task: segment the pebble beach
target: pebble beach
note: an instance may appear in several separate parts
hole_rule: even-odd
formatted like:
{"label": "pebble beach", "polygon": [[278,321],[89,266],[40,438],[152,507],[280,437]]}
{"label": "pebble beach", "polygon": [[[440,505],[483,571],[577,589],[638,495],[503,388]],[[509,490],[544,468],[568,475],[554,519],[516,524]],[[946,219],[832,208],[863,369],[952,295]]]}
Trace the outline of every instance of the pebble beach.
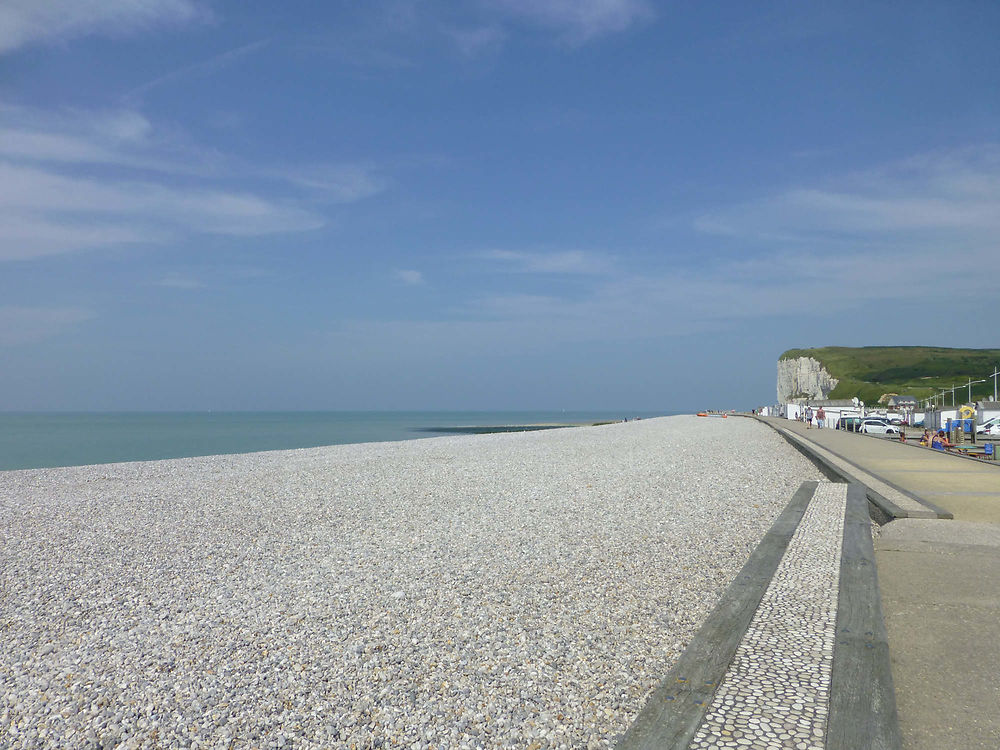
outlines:
{"label": "pebble beach", "polygon": [[0,472],[0,748],[612,748],[803,480],[823,479],[816,468],[771,429],[751,419],[676,417],[535,432],[477,435],[136,463]]}

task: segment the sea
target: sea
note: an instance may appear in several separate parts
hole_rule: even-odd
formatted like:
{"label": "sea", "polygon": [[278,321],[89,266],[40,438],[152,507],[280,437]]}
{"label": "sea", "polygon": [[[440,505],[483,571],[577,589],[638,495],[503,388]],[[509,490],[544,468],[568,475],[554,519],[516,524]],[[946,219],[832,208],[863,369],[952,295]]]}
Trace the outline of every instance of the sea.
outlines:
{"label": "sea", "polygon": [[595,423],[664,416],[667,412],[547,411],[338,411],[330,412],[232,412],[0,413],[0,470],[10,470],[163,459],[314,447],[340,444],[408,440],[460,433],[511,431],[511,427]]}

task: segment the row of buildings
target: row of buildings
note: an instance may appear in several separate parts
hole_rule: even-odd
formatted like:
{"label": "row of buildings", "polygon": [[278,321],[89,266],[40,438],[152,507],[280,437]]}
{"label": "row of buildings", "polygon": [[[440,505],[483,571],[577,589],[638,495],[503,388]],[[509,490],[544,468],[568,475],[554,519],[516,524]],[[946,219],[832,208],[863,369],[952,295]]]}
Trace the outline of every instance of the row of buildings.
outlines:
{"label": "row of buildings", "polygon": [[947,421],[969,416],[973,411],[978,424],[1000,415],[1000,402],[984,401],[969,405],[964,412],[961,406],[920,411],[920,405],[916,397],[892,395],[884,405],[868,406],[857,398],[847,399],[796,399],[788,403],[764,407],[759,412],[766,416],[778,416],[793,420],[800,420],[807,405],[815,411],[820,407],[824,409],[828,424],[835,425],[841,417],[883,417],[889,419],[898,419],[909,425],[926,427],[933,430],[945,428]]}

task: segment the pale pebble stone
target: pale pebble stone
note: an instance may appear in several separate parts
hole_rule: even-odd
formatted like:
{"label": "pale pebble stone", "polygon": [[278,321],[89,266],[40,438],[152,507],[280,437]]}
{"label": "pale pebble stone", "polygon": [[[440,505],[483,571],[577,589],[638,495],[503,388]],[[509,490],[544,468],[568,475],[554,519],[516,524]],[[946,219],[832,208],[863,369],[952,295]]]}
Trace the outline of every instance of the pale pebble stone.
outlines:
{"label": "pale pebble stone", "polygon": [[750,420],[676,417],[604,426],[529,433],[454,437],[154,462],[0,472],[0,575],[6,596],[0,615],[0,716],[4,727],[22,727],[10,748],[33,747],[27,728],[51,746],[99,746],[113,722],[124,745],[143,747],[218,745],[312,748],[338,746],[522,747],[529,730],[543,746],[607,748],[625,730],[802,480],[821,479],[814,467],[771,430]]}

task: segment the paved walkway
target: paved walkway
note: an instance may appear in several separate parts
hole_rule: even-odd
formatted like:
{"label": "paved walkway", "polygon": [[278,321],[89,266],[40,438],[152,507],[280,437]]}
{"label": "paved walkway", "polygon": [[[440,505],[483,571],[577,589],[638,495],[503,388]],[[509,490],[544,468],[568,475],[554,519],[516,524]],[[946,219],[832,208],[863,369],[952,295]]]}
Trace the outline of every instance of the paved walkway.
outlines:
{"label": "paved walkway", "polygon": [[693,739],[691,748],[736,748],[743,737],[753,742],[749,747],[777,748],[802,746],[822,749],[826,732],[836,626],[841,549],[846,502],[846,485],[820,484],[763,596],[725,675],[718,686],[708,712]]}
{"label": "paved walkway", "polygon": [[857,482],[863,484],[868,490],[869,500],[875,503],[881,516],[878,522],[883,523],[891,519],[907,517],[912,518],[952,518],[950,512],[906,492],[895,486],[885,482],[839,454],[825,448],[794,430],[778,425],[778,430],[788,439],[805,450],[810,457],[817,456],[836,471],[835,481]]}
{"label": "paved walkway", "polygon": [[902,518],[884,526],[874,548],[904,750],[938,750],[945,748],[997,750],[1000,745],[1000,503],[1000,464],[979,462],[889,440],[828,429],[820,430],[785,420],[765,420],[833,454],[862,472],[909,496],[940,507],[954,516],[954,520]]}
{"label": "paved walkway", "polygon": [[1000,524],[1000,461],[990,462],[974,460],[888,439],[829,429],[807,429],[800,422],[778,419],[768,419],[775,426],[790,430],[841,456],[876,477],[920,498],[950,511],[956,520]]}
{"label": "paved walkway", "polygon": [[888,661],[888,646],[879,605],[867,499],[862,485],[807,481],[801,486],[682,655],[619,744],[619,750],[897,750],[899,736]]}

